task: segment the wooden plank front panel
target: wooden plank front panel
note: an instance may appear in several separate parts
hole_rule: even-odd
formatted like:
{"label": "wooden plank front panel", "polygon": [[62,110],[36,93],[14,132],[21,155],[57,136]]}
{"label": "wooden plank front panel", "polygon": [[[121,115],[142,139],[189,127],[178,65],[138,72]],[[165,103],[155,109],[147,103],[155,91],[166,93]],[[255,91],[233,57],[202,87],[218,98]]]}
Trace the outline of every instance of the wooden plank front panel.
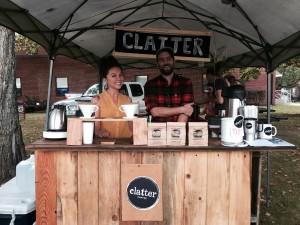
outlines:
{"label": "wooden plank front panel", "polygon": [[[143,152],[142,159],[142,163],[145,164],[163,164],[163,153],[161,152],[150,152],[146,151],[148,152]],[[141,225],[163,225],[163,220],[162,222],[158,222],[158,221],[156,222],[141,222]],[[164,180],[164,176],[163,174],[163,178]],[[165,203],[163,202],[162,202],[163,204]]]}
{"label": "wooden plank front panel", "polygon": [[99,177],[99,225],[119,225],[121,220],[120,215],[120,156],[120,152],[99,152],[99,171],[98,169]]}
{"label": "wooden plank front panel", "polygon": [[229,159],[230,154],[227,152],[210,152],[208,155],[207,180],[207,212],[206,225],[233,225],[228,221],[229,195],[229,171],[230,157]]}
{"label": "wooden plank front panel", "polygon": [[55,156],[55,152],[51,152],[35,151],[35,166],[37,169],[35,170],[36,188],[36,225],[56,225],[56,183],[56,173]]}
{"label": "wooden plank front panel", "polygon": [[78,225],[98,225],[99,223],[98,213],[99,195],[98,193],[99,189],[98,171],[99,171],[99,152],[79,152],[78,155],[78,206],[80,210],[78,210]]}
{"label": "wooden plank front panel", "polygon": [[163,177],[163,188],[164,192],[163,195],[163,199],[164,225],[184,225],[183,210],[184,186],[184,157],[185,155],[183,151],[181,152],[164,152]]}
{"label": "wooden plank front panel", "polygon": [[[216,152],[190,152],[186,151],[170,152],[132,151],[128,152],[120,151],[95,152],[91,151],[81,152],[67,151],[45,152],[36,150],[36,167],[37,225],[43,224],[50,225],[80,225],[84,224],[99,225],[202,225],[250,225],[250,190],[251,153],[245,152],[220,151]],[[163,206],[164,222],[121,222],[121,215],[120,182],[121,164],[163,164]]]}
{"label": "wooden plank front panel", "polygon": [[[142,152],[133,151],[127,152],[123,152],[125,151],[121,152],[121,163],[124,164],[141,164],[142,162]],[[130,221],[120,221],[120,225],[140,225],[141,223],[142,222]],[[122,210],[120,208],[120,215],[121,217],[121,212]],[[121,189],[120,191],[122,191]],[[120,195],[121,197],[121,194]],[[121,200],[120,201],[121,203]]]}
{"label": "wooden plank front panel", "polygon": [[184,210],[184,220],[186,225],[199,225],[206,224],[206,205],[207,197],[206,199],[207,191],[207,152],[186,152],[185,161],[185,185]]}
{"label": "wooden plank front panel", "polygon": [[78,167],[78,152],[69,151],[60,152],[56,152],[57,172],[56,170],[57,176],[57,190],[58,206],[57,204],[58,210],[56,211],[61,211],[57,218],[57,225],[77,225],[78,217],[78,197],[77,199],[78,193],[78,173],[77,175],[78,170],[77,165]]}
{"label": "wooden plank front panel", "polygon": [[229,217],[230,225],[250,225],[251,209],[251,203],[250,176],[251,167],[250,164],[251,160],[250,157],[251,157],[249,152],[230,152],[230,182],[229,205]]}
{"label": "wooden plank front panel", "polygon": [[163,164],[163,153],[161,152],[156,152],[158,151],[153,152],[149,151],[145,151],[144,153],[143,151],[142,158],[142,163],[145,164]]}
{"label": "wooden plank front panel", "polygon": [[142,152],[135,151],[125,152],[123,152],[125,151],[121,152],[121,163],[124,164],[141,164],[142,162]]}

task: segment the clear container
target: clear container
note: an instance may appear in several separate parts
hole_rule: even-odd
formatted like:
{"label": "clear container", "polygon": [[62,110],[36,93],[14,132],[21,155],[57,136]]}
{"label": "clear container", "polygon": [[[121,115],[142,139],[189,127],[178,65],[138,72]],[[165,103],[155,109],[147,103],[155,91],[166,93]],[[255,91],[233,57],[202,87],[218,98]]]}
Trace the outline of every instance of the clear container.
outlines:
{"label": "clear container", "polygon": [[26,160],[21,161],[16,167],[16,183],[19,188],[23,190],[26,190],[35,192],[35,159],[34,155],[30,155],[30,158]]}

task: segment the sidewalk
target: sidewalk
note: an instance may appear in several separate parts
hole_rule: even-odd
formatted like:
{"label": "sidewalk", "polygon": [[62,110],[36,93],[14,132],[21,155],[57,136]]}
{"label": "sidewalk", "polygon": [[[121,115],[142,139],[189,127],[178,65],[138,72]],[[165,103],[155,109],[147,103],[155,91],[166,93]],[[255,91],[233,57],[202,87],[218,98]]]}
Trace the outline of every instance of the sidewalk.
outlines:
{"label": "sidewalk", "polygon": [[293,102],[288,104],[295,106],[300,106],[300,102]]}

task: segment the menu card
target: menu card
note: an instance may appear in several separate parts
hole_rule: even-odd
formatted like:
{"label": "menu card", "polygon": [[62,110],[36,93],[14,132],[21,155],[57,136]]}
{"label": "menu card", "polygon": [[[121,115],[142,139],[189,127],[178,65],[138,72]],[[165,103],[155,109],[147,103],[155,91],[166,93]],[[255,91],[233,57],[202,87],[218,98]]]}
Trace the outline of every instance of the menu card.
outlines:
{"label": "menu card", "polygon": [[250,146],[259,147],[294,147],[295,145],[278,138],[274,138],[274,137],[271,139],[256,139],[253,141],[247,141],[247,142]]}

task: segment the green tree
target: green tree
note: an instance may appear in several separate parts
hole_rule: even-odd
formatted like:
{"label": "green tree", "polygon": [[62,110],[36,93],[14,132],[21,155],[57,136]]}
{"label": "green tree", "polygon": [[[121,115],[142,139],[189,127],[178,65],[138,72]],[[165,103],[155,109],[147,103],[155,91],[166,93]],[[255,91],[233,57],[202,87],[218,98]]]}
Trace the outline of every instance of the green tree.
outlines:
{"label": "green tree", "polygon": [[39,49],[41,46],[35,42],[31,40],[26,37],[19,34],[16,34],[15,41],[15,49],[17,52],[20,51],[25,51],[26,54],[31,55],[37,54]]}
{"label": "green tree", "polygon": [[[261,68],[253,67],[246,67],[244,68],[239,68],[240,80],[243,84],[244,83],[250,80],[256,80],[260,74],[261,72]],[[233,69],[234,68],[227,68],[222,71],[223,75],[224,74],[230,73]]]}
{"label": "green tree", "polygon": [[277,69],[283,76],[281,77],[277,77],[276,82],[276,88],[279,89],[283,87],[288,88],[292,88],[298,85],[299,85],[300,79],[300,56],[296,56],[280,64]]}
{"label": "green tree", "polygon": [[292,58],[288,60],[287,60],[279,65],[279,67],[285,67],[292,66],[300,68],[300,56],[297,56]]}
{"label": "green tree", "polygon": [[281,66],[277,68],[279,69],[277,69],[282,75],[282,77],[277,77],[276,80],[276,88],[279,89],[284,88],[282,87],[288,88],[292,88],[297,86],[298,84],[299,86],[300,78],[300,68],[292,65],[286,66],[288,64],[284,64]]}
{"label": "green tree", "polygon": [[25,150],[19,119],[17,107],[17,93],[15,71],[15,50],[14,46],[15,38],[14,32],[4,27],[0,26],[0,184],[10,179],[15,176],[15,172],[16,166],[21,160],[25,159]]}
{"label": "green tree", "polygon": [[261,69],[256,67],[248,67],[244,68],[241,68],[240,71],[240,81],[244,83],[250,80],[256,80],[260,74],[261,70],[260,72]]}

